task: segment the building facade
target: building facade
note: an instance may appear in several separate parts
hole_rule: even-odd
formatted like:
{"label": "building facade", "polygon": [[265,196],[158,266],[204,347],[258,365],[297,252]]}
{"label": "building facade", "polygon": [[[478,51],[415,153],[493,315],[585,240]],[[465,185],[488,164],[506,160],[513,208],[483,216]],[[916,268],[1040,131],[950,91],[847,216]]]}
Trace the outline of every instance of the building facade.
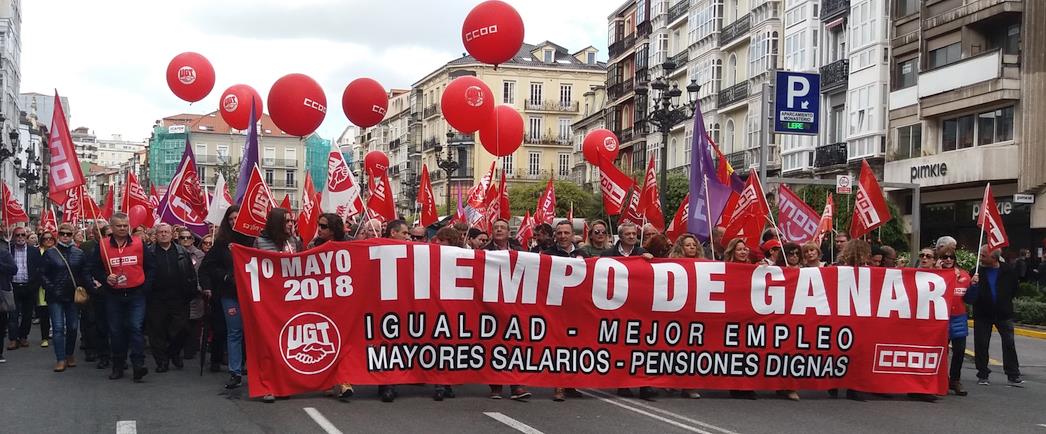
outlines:
{"label": "building facade", "polygon": [[[0,0],[0,141],[6,147],[10,147],[12,151],[17,153],[15,147],[19,144],[20,114],[24,109],[20,104],[20,93],[21,19],[22,8],[20,0]],[[8,159],[0,163],[0,178],[13,188],[16,188],[18,178],[13,160]]]}
{"label": "building facade", "polygon": [[[399,215],[408,215],[414,212],[419,171],[415,166],[420,159],[420,153],[410,134],[411,116],[411,93],[409,89],[393,89],[388,92],[388,107],[384,119],[377,125],[367,128],[359,128],[357,136],[353,143],[354,162],[361,164],[366,153],[375,150],[385,153],[389,159],[388,177]],[[361,173],[360,179],[366,180]]]}
{"label": "building facade", "polygon": [[[921,214],[923,246],[942,234],[955,236],[963,248],[975,249],[979,235],[976,219],[985,185],[990,183],[1013,247],[1041,248],[1046,226],[1046,198],[1042,193],[1046,163],[1043,90],[1041,74],[1046,64],[1038,44],[1045,43],[1046,8],[1040,1],[983,1],[944,0],[933,2],[898,0],[893,2],[889,66],[893,74],[889,102],[889,146],[886,155],[885,180],[916,183],[922,186]],[[897,191],[892,195],[898,204],[911,203],[909,194]],[[1014,194],[1031,194],[1030,199]],[[904,212],[911,214],[911,205]]]}
{"label": "building facade", "polygon": [[589,191],[595,193],[600,191],[600,175],[597,167],[587,162],[584,158],[582,149],[585,136],[593,130],[606,128],[607,95],[605,86],[596,85],[582,95],[581,105],[582,117],[571,125],[574,136],[574,153],[572,171],[572,179]]}

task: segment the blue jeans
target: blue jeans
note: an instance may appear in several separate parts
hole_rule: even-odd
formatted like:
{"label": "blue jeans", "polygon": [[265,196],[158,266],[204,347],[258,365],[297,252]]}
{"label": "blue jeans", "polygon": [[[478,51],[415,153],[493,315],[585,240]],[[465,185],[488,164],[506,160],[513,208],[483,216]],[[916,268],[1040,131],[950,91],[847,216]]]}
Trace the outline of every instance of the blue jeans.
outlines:
{"label": "blue jeans", "polygon": [[[227,332],[227,340],[228,362],[229,372],[234,375],[243,375],[244,369],[243,340],[243,330],[242,313],[240,309],[238,300],[230,298],[222,298],[221,301],[226,322]],[[234,310],[235,314],[230,314],[230,310]]]}
{"label": "blue jeans", "polygon": [[78,311],[76,305],[72,302],[63,302],[53,301],[48,304],[52,329],[52,345],[54,349],[57,361],[63,361],[75,354],[78,326]]}
{"label": "blue jeans", "polygon": [[146,297],[140,293],[132,294],[107,294],[105,300],[110,332],[112,355],[114,366],[122,366],[127,357],[129,347],[132,366],[141,367],[145,364],[143,328],[146,306]]}

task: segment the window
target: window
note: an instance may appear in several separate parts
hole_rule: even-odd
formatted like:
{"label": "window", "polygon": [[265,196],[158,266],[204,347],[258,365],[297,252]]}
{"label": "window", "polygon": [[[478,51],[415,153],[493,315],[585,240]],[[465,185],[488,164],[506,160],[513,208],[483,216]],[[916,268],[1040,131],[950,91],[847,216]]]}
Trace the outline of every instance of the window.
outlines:
{"label": "window", "polygon": [[196,144],[195,155],[196,158],[198,162],[201,160],[201,157],[207,156],[207,152],[208,152],[206,144]]}
{"label": "window", "polygon": [[647,21],[646,14],[646,6],[647,0],[638,0],[637,2],[636,17],[636,21],[638,25]]}
{"label": "window", "polygon": [[515,81],[503,81],[503,104],[515,104],[515,88],[516,84]]}
{"label": "window", "polygon": [[847,106],[850,110],[850,127],[849,131],[850,135],[856,135],[878,129],[878,125],[875,118],[874,103],[877,99],[875,93],[874,84],[855,89],[850,90]]}
{"label": "window", "polygon": [[216,145],[216,153],[220,161],[218,162],[224,162],[226,163],[230,161],[229,154],[229,145]]}
{"label": "window", "polygon": [[687,165],[691,162],[692,148],[691,144],[692,144],[694,132],[692,130],[686,129],[684,133],[683,144],[684,153],[683,160],[680,165]]}
{"label": "window", "polygon": [[267,165],[271,165],[275,164],[275,159],[276,151],[274,147],[265,147],[263,153],[263,160],[264,160],[263,164]]}
{"label": "window", "polygon": [[562,177],[569,176],[570,174],[570,154],[566,153],[559,153],[559,168],[558,175]]}
{"label": "window", "polygon": [[906,60],[897,62],[894,80],[895,84],[895,89],[902,89],[916,85],[918,76],[917,65],[918,57]]}
{"label": "window", "polygon": [[987,35],[988,41],[988,49],[1001,49],[1004,54],[1019,54],[1020,44],[1020,24],[1013,24],[1006,26],[1001,26],[995,29],[991,34]]}
{"label": "window", "polygon": [[974,115],[968,115],[957,118],[944,120],[942,124],[942,151],[950,151],[972,147],[974,142]]}
{"label": "window", "polygon": [[789,70],[799,70],[806,69],[805,61],[806,49],[806,29],[786,36],[785,45],[785,68]]}
{"label": "window", "polygon": [[919,8],[919,0],[896,0],[895,17],[899,18],[907,16],[918,12]]}
{"label": "window", "polygon": [[571,128],[571,119],[567,118],[559,118],[559,130],[558,141],[565,143],[570,140],[572,135]]}
{"label": "window", "polygon": [[703,98],[716,94],[720,88],[720,83],[722,75],[722,60],[717,58],[708,59],[698,62],[698,68],[694,77],[702,88],[699,92],[699,97]]}
{"label": "window", "polygon": [[726,123],[724,138],[722,148],[728,153],[734,152],[734,134],[735,130],[733,120],[729,118]]}
{"label": "window", "polygon": [[530,85],[530,104],[540,104],[542,100],[542,83],[538,83],[532,82]]}
{"label": "window", "polygon": [[921,128],[921,124],[908,125],[910,126],[901,127],[897,129],[897,148],[893,159],[898,160],[910,158],[917,158],[922,156],[921,143],[921,139],[922,133]]}
{"label": "window", "polygon": [[545,63],[552,63],[554,60],[554,51],[550,49],[546,49],[543,53],[543,59]]}
{"label": "window", "polygon": [[668,59],[669,41],[669,36],[666,34],[658,34],[652,64],[657,65],[663,64]]}
{"label": "window", "polygon": [[207,184],[206,172],[206,168],[198,165],[197,170],[197,177],[201,184]]}
{"label": "window", "polygon": [[749,48],[749,77],[755,77],[774,69],[777,65],[778,43],[778,32],[774,31],[756,33]]}
{"label": "window", "polygon": [[514,172],[514,156],[515,155],[511,154],[503,157],[502,164],[506,174],[512,175]]}
{"label": "window", "polygon": [[958,42],[933,50],[929,52],[929,63],[928,65],[931,69],[947,65],[961,60],[961,44]]}
{"label": "window", "polygon": [[[865,0],[859,4],[853,5],[851,11],[850,31],[851,45],[851,49],[855,50],[874,43],[878,40],[878,32],[879,30],[877,26],[878,12],[871,7],[872,0]],[[851,63],[859,63],[857,62],[851,61]]]}
{"label": "window", "polygon": [[839,143],[845,141],[845,135],[844,128],[845,122],[844,105],[839,105],[831,108],[829,115],[828,138],[828,143]]}
{"label": "window", "polygon": [[559,99],[561,107],[570,107],[572,100],[572,84],[560,84],[560,95]]}
{"label": "window", "polygon": [[596,62],[596,54],[593,52],[588,52],[587,55],[587,64],[594,65]]}
{"label": "window", "polygon": [[690,38],[690,42],[693,43],[704,39],[720,29],[722,25],[723,15],[723,0],[711,0],[705,7],[697,11],[696,16],[692,16],[689,22],[691,26],[697,26],[691,31]]}
{"label": "window", "polygon": [[295,149],[291,148],[287,148],[285,151],[285,159],[287,164],[295,166],[297,165],[297,154]]}
{"label": "window", "polygon": [[295,182],[295,171],[291,170],[287,170],[285,173],[285,179],[287,188],[288,187],[296,187]]}
{"label": "window", "polygon": [[270,169],[266,169],[265,172],[264,177],[266,184],[271,185],[269,186],[273,185],[274,181],[274,170]]}
{"label": "window", "polygon": [[540,162],[541,152],[530,152],[529,155],[528,174],[531,176],[536,176],[540,175]]}
{"label": "window", "polygon": [[746,149],[757,148],[761,143],[760,137],[761,129],[761,123],[760,114],[758,113],[758,109],[750,109],[745,120],[746,124],[745,128],[746,136]]}
{"label": "window", "polygon": [[529,127],[528,138],[530,142],[537,142],[541,137],[541,124],[542,118],[538,116],[533,116],[529,118]]}
{"label": "window", "polygon": [[1007,107],[1001,109],[980,113],[977,119],[977,146],[1013,140],[1013,120],[1014,118],[1013,107]]}
{"label": "window", "polygon": [[736,85],[738,81],[737,59],[735,54],[731,53],[728,62],[728,74],[729,79],[727,83],[730,86]]}

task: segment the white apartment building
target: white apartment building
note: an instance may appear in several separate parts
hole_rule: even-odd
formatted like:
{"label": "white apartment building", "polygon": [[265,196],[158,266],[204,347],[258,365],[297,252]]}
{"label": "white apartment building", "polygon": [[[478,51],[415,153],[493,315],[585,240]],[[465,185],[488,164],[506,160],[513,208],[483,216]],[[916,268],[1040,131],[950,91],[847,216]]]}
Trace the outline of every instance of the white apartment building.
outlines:
{"label": "white apartment building", "polygon": [[[416,150],[409,133],[410,118],[410,91],[406,89],[393,89],[388,92],[389,100],[385,118],[377,125],[367,128],[356,128],[357,136],[352,142],[356,162],[362,166],[363,157],[370,151],[382,151],[389,157],[388,175],[393,196],[396,201],[398,214],[407,215],[413,213],[416,194],[417,177],[420,173],[420,168],[414,168],[410,159],[412,153],[420,159],[420,153]],[[358,181],[366,182],[365,174],[361,173]]]}
{"label": "white apartment building", "polygon": [[145,149],[146,143],[139,141],[132,141],[124,140],[120,134],[114,134],[108,139],[104,139],[96,138],[97,152],[96,164],[103,167],[112,168],[118,167],[132,157],[137,152]]}
{"label": "white apartment building", "polygon": [[[819,19],[821,0],[785,0],[784,29],[784,69],[789,71],[813,73],[819,73],[822,60],[820,50],[821,21]],[[786,176],[795,176],[811,172],[814,166],[814,153],[819,143],[819,136],[786,135],[779,135],[781,150],[782,173]]]}

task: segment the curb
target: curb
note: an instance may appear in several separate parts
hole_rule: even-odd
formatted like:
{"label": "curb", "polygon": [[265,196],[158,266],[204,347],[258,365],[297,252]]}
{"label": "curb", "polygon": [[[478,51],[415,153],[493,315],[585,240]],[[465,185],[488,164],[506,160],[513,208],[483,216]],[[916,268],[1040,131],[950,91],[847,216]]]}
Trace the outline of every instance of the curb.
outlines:
{"label": "curb", "polygon": [[[1016,327],[1015,326],[1014,331],[1016,335],[1033,338],[1046,340],[1046,331],[1037,330],[1028,328]],[[968,327],[973,329],[974,320],[968,320]],[[997,330],[994,326],[992,330]]]}

